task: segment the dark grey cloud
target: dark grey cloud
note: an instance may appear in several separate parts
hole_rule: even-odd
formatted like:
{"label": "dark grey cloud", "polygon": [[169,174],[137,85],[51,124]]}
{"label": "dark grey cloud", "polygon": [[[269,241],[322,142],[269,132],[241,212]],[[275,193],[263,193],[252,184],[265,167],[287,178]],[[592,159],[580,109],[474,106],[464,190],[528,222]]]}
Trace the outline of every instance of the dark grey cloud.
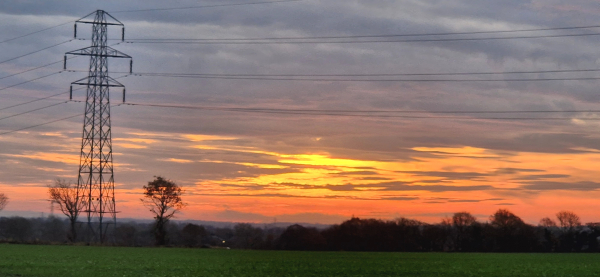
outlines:
{"label": "dark grey cloud", "polygon": [[229,188],[234,188],[243,190],[248,191],[256,191],[268,189],[271,190],[278,189],[270,186],[259,185],[257,184],[248,184],[244,185],[236,184],[219,184],[220,187]]}
{"label": "dark grey cloud", "polygon": [[497,168],[492,174],[501,175],[517,174],[522,173],[529,173],[544,172],[543,170],[535,169],[512,168],[511,168]]}
{"label": "dark grey cloud", "polygon": [[333,175],[351,176],[352,176],[361,175],[359,176],[366,175],[378,175],[379,173],[375,171],[350,171],[352,172],[348,172],[330,173]]}
{"label": "dark grey cloud", "polygon": [[556,179],[567,178],[571,177],[570,175],[562,174],[540,174],[536,175],[527,175],[514,178],[511,180],[518,181],[531,181],[549,179]]}
{"label": "dark grey cloud", "polygon": [[360,177],[362,178],[357,178],[358,180],[367,181],[389,181],[393,180],[393,178],[377,177]]}
{"label": "dark grey cloud", "polygon": [[398,171],[401,173],[406,173],[418,176],[425,176],[438,177],[443,178],[449,180],[479,180],[490,175],[485,173],[471,172],[453,172],[447,171],[449,172],[435,171]]}
{"label": "dark grey cloud", "polygon": [[398,197],[384,197],[379,200],[383,200],[398,201],[409,201],[421,199],[419,197],[409,196],[400,196]]}
{"label": "dark grey cloud", "polygon": [[369,191],[423,191],[438,192],[461,191],[470,191],[491,190],[495,187],[487,185],[467,186],[445,185],[415,185],[409,182],[391,181],[393,182],[383,182],[372,184],[357,184],[327,185],[322,186],[308,185],[289,183],[281,183],[277,185],[294,188],[305,189],[326,189],[332,191],[342,192],[371,190]]}
{"label": "dark grey cloud", "polygon": [[462,200],[461,199],[457,199],[455,200],[448,200],[448,202],[453,203],[478,203],[484,201],[482,200],[470,200],[466,199]]}
{"label": "dark grey cloud", "polygon": [[[385,199],[383,198],[367,198],[350,196],[338,195],[313,196],[297,195],[288,194],[284,193],[262,193],[254,194],[240,193],[224,192],[222,193],[202,193],[203,196],[215,196],[238,197],[256,197],[279,198],[292,198],[315,199],[337,199],[360,200],[366,200],[371,201]],[[413,200],[418,198],[411,199],[400,197],[395,199],[389,199],[392,200],[398,200],[402,199],[404,201]]]}
{"label": "dark grey cloud", "polygon": [[461,191],[476,191],[491,190],[495,187],[487,185],[467,186],[440,185],[408,185],[404,183],[398,182],[389,182],[387,183],[382,183],[375,185],[381,187],[385,191],[411,191],[418,190],[423,191],[438,192]]}
{"label": "dark grey cloud", "polygon": [[536,191],[552,191],[556,190],[579,191],[594,191],[600,189],[600,183],[589,181],[575,182],[569,183],[571,182],[562,182],[541,181],[537,181],[533,182],[529,182],[521,188]]}

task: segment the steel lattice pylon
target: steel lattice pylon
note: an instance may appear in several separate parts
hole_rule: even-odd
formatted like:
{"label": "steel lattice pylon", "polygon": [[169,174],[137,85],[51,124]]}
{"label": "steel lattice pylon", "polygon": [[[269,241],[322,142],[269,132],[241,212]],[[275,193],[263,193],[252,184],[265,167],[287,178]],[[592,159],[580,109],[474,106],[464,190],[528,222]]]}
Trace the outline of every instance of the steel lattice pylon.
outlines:
{"label": "steel lattice pylon", "polygon": [[[114,192],[114,186],[109,92],[110,87],[123,87],[123,101],[125,101],[125,87],[108,75],[108,57],[133,59],[131,57],[108,46],[107,42],[108,38],[107,33],[108,26],[115,25],[123,27],[122,39],[124,39],[124,25],[105,11],[98,10],[75,22],[75,37],[77,37],[77,23],[92,24],[92,46],[66,53],[64,65],[66,70],[67,55],[81,55],[90,57],[89,72],[88,76],[72,83],[70,96],[72,100],[73,85],[82,85],[87,87],[87,91],[80,158],[77,188],[78,201],[82,202],[84,208],[80,212],[80,216],[87,215],[87,221],[85,235],[87,242],[105,242],[107,231],[116,225],[116,210]],[[132,63],[131,59],[130,66],[130,73]]]}

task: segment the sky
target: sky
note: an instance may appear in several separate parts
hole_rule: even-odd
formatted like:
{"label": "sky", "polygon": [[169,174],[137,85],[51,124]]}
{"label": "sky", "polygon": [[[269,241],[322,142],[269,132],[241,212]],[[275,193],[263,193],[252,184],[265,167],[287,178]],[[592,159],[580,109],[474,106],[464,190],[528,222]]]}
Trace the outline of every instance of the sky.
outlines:
{"label": "sky", "polygon": [[[121,30],[117,27],[109,29],[110,45],[134,58],[134,75],[128,75],[128,61],[114,59],[109,62],[110,75],[126,86],[128,103],[188,106],[196,109],[121,105],[122,91],[111,90],[111,110],[115,188],[118,217],[152,218],[141,202],[142,187],[158,175],[170,179],[185,188],[184,200],[188,205],[176,218],[214,221],[338,223],[351,217],[390,219],[405,217],[435,223],[457,212],[468,211],[484,222],[498,209],[507,209],[533,224],[562,210],[574,211],[585,222],[599,222],[600,177],[597,173],[600,155],[598,71],[544,72],[539,71],[597,70],[600,61],[597,49],[599,28],[495,33],[472,33],[591,26],[600,25],[596,1],[580,0],[439,1],[401,0],[314,0],[253,4],[260,1],[162,1],[156,0],[106,1],[72,0],[24,1],[0,1],[0,134],[0,155],[0,189],[11,201],[0,216],[19,215],[37,216],[50,213],[46,186],[58,178],[75,181],[77,177],[85,96],[83,90],[75,91],[72,102],[67,102],[70,83],[86,76],[89,60],[81,57],[68,60],[68,71],[62,71],[63,53],[90,46],[91,28],[79,24],[77,40],[73,39],[73,22],[98,9],[105,10],[126,25],[126,42],[119,42]],[[239,79],[150,76],[146,73],[233,74]],[[198,43],[143,43],[145,39],[208,39]],[[426,75],[431,74],[502,72],[501,74]],[[293,38],[285,40],[233,40],[228,39]],[[48,28],[52,28],[15,40],[10,39]],[[8,107],[46,97],[50,98],[14,107]],[[12,59],[41,49],[45,50],[16,59]]]}

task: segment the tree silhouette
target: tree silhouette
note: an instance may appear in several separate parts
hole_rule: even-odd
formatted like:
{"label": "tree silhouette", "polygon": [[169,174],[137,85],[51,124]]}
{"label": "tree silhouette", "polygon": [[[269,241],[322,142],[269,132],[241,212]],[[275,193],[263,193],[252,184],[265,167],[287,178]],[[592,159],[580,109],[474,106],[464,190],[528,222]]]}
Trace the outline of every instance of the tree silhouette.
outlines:
{"label": "tree silhouette", "polygon": [[471,213],[465,212],[458,212],[453,215],[452,220],[452,226],[455,228],[456,234],[454,238],[456,245],[457,250],[461,250],[465,249],[466,240],[469,238],[469,228],[477,222],[475,217],[470,214]]}
{"label": "tree silhouette", "polygon": [[233,230],[234,234],[233,241],[234,239],[234,246],[238,248],[247,249],[258,249],[263,243],[263,235],[264,231],[260,228],[254,228],[251,224],[245,223],[240,223],[235,225]]}
{"label": "tree silhouette", "polygon": [[568,211],[561,211],[556,214],[556,216],[560,225],[565,231],[570,232],[574,230],[577,227],[581,226],[580,218],[575,213]]}
{"label": "tree silhouette", "polygon": [[283,250],[306,250],[311,251],[324,250],[327,243],[325,239],[321,234],[316,228],[307,228],[302,226],[298,224],[295,224],[290,226],[280,235],[277,248]]}
{"label": "tree silhouette", "polygon": [[77,237],[76,230],[76,223],[79,213],[82,209],[84,204],[83,201],[79,201],[77,193],[77,189],[76,185],[60,179],[56,179],[54,184],[48,186],[48,192],[50,200],[51,201],[58,204],[60,209],[63,214],[67,216],[70,222],[70,231],[68,238],[71,242],[75,241]]}
{"label": "tree silhouette", "polygon": [[559,222],[561,228],[563,232],[559,235],[560,241],[560,251],[576,251],[576,249],[580,249],[582,245],[580,245],[580,240],[578,239],[578,235],[575,231],[577,227],[581,226],[580,219],[575,213],[568,211],[561,211],[556,214],[556,216]]}
{"label": "tree silhouette", "polygon": [[154,234],[155,232],[156,245],[164,245],[166,242],[166,225],[170,218],[174,216],[176,212],[183,208],[185,205],[182,200],[181,196],[183,193],[182,188],[172,181],[159,176],[155,176],[155,179],[144,186],[144,198],[139,199],[155,216]]}
{"label": "tree silhouette", "polygon": [[532,251],[536,245],[536,239],[533,227],[523,222],[522,219],[509,211],[505,209],[499,209],[497,212],[490,216],[490,225],[492,229],[494,244],[493,250],[498,251],[513,251],[517,252]]}
{"label": "tree silhouette", "polygon": [[539,226],[540,226],[548,228],[549,227],[557,227],[557,226],[556,222],[551,219],[552,218],[547,217],[540,219]]}
{"label": "tree silhouette", "polygon": [[206,235],[207,233],[204,227],[196,224],[188,223],[188,224],[184,226],[181,232],[185,246],[190,247],[196,247],[201,246],[202,242],[202,240]]}
{"label": "tree silhouette", "polygon": [[6,206],[8,202],[8,198],[9,199],[4,193],[0,193],[0,211],[4,209]]}

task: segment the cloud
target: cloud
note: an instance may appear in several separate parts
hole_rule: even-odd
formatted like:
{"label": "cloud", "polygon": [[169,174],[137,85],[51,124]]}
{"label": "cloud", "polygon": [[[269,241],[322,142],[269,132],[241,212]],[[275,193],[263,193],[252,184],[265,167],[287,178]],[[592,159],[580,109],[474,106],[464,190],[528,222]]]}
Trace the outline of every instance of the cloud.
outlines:
{"label": "cloud", "polygon": [[523,173],[527,173],[544,172],[544,170],[536,169],[513,168],[498,168],[492,173],[495,175],[506,175]]}
{"label": "cloud", "polygon": [[466,186],[450,185],[417,185],[407,182],[402,182],[394,181],[392,182],[384,182],[369,184],[357,184],[329,185],[318,186],[314,185],[308,185],[289,183],[279,183],[278,186],[283,186],[292,188],[307,189],[324,189],[332,191],[340,192],[363,191],[418,191],[441,192],[472,191],[492,190],[495,187],[487,185]]}
{"label": "cloud", "polygon": [[378,175],[379,173],[375,171],[346,171],[342,172],[331,173],[329,174],[336,175],[350,176],[359,175]]}
{"label": "cloud", "polygon": [[437,192],[476,191],[491,190],[495,187],[487,185],[465,186],[441,185],[408,185],[404,183],[398,182],[388,182],[386,183],[381,183],[376,185],[376,187],[381,187],[385,191],[422,191]]}
{"label": "cloud", "polygon": [[570,182],[561,182],[539,181],[529,182],[521,188],[534,191],[552,191],[557,190],[580,191],[594,191],[600,189],[600,183],[588,181],[576,182],[568,183]]}
{"label": "cloud", "polygon": [[271,216],[267,216],[259,213],[243,212],[228,209],[215,214],[215,216],[219,221],[242,222],[267,223],[277,222],[298,223],[309,223],[332,224],[337,224],[349,218],[343,215],[320,213],[305,213],[283,214],[279,214]]}
{"label": "cloud", "polygon": [[[337,117],[318,115],[256,113],[122,106],[111,108],[115,177],[124,188],[133,188],[159,174],[176,179],[191,190],[206,184],[223,184],[210,188],[222,193],[251,197],[268,197],[274,201],[289,201],[292,196],[323,204],[332,199],[410,201],[418,198],[441,203],[472,201],[485,207],[489,194],[502,195],[506,204],[551,190],[586,192],[597,190],[598,179],[592,166],[598,158],[599,138],[595,132],[597,113],[570,113],[574,110],[597,110],[599,98],[596,81],[482,82],[339,82],[244,80],[144,77],[132,75],[118,80],[127,85],[128,101],[134,102],[211,107],[365,111],[365,117]],[[575,26],[598,21],[596,2],[587,1],[509,1],[498,2],[422,1],[351,1],[343,6],[334,1],[307,1],[249,6],[112,14],[127,25],[126,38],[234,38],[383,35],[530,29]],[[135,58],[134,71],[216,74],[341,74],[385,74],[561,70],[598,68],[596,37],[583,37],[440,42],[331,44],[218,45],[127,43],[113,46]],[[14,188],[52,180],[58,174],[76,178],[81,142],[81,117],[0,136],[2,180]],[[107,11],[205,5],[211,1],[182,0],[167,4],[159,0],[130,1],[50,0],[46,1],[0,1],[5,39],[75,20],[99,8]],[[7,109],[3,108],[61,92],[86,73],[67,72],[4,90],[0,119],[48,105],[41,101]],[[79,26],[80,39],[1,65],[0,76],[6,76],[60,60],[65,52],[89,46],[90,26]],[[72,39],[71,23],[3,44],[3,60]],[[72,102],[2,120],[0,132],[15,130],[84,112],[84,104]],[[556,73],[537,73],[455,77],[477,79],[560,78],[568,75]],[[551,111],[555,113],[499,114],[459,114],[450,120],[436,111],[522,111]],[[53,66],[4,79],[7,85],[28,81],[60,69]],[[433,118],[371,117],[389,110],[415,112]],[[570,120],[492,120],[483,117],[563,117]],[[90,61],[80,57],[69,62],[69,69],[87,70]],[[127,62],[111,61],[111,72],[127,69]],[[120,29],[109,29],[110,38],[118,39]],[[84,91],[76,91],[74,100],[84,100]],[[573,73],[567,76],[593,77],[592,73]],[[410,191],[418,195],[386,195],[391,192],[403,193]],[[401,77],[415,79],[442,78],[438,76]],[[67,101],[66,95],[45,100]],[[400,80],[400,75],[380,78]]]}
{"label": "cloud", "polygon": [[484,201],[482,200],[468,200],[466,199],[462,200],[456,199],[458,200],[448,200],[448,202],[453,203],[478,203]]}
{"label": "cloud", "polygon": [[485,177],[489,176],[489,174],[476,172],[453,172],[431,171],[400,171],[400,173],[407,173],[419,176],[436,177],[440,177],[449,180],[481,180]]}
{"label": "cloud", "polygon": [[379,200],[399,201],[409,201],[421,199],[419,197],[409,196],[400,196],[398,197],[383,197]]}
{"label": "cloud", "polygon": [[535,175],[529,175],[521,176],[513,179],[511,180],[520,181],[541,180],[546,179],[562,179],[571,177],[571,175],[563,174],[539,174]]}

